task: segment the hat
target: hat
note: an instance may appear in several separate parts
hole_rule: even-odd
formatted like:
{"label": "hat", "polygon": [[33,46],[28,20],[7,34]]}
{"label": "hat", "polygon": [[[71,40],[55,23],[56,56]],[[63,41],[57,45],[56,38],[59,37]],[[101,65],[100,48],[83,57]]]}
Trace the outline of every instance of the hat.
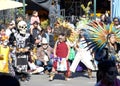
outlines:
{"label": "hat", "polygon": [[42,38],[42,44],[48,44],[48,42],[46,38]]}

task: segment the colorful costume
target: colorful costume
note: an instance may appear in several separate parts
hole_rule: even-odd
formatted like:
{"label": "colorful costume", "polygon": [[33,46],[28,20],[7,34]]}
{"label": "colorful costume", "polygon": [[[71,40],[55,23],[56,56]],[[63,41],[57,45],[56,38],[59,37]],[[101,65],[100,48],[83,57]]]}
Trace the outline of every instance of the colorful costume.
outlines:
{"label": "colorful costume", "polygon": [[74,59],[72,64],[70,68],[71,71],[74,72],[75,72],[76,69],[80,61],[88,68],[92,70],[96,70],[95,69],[93,65],[91,60],[93,60],[93,58],[89,49],[88,51],[86,47],[87,45],[87,43],[84,43],[84,40],[80,40],[79,45],[79,49],[77,53],[76,54],[75,59]]}
{"label": "colorful costume", "polygon": [[[92,49],[92,53],[97,53],[98,56],[102,51],[105,47],[106,49],[106,45],[108,44],[108,38],[109,34],[114,33],[116,38],[116,40],[119,44],[120,40],[120,30],[116,29],[117,30],[113,30],[113,28],[109,27],[110,28],[106,28],[106,25],[101,22],[93,21],[88,25],[92,27],[88,29],[91,35],[90,34],[90,39],[88,43],[88,46],[86,47],[90,47],[87,49]],[[97,59],[100,59],[99,55]]]}
{"label": "colorful costume", "polygon": [[27,76],[28,74],[27,73],[28,65],[28,61],[30,58],[30,50],[34,49],[33,48],[34,40],[32,36],[31,34],[30,36],[30,34],[26,32],[27,28],[27,25],[25,21],[20,21],[18,24],[18,31],[19,29],[18,33],[12,33],[9,39],[9,42],[10,46],[14,48],[15,52],[14,54],[15,54],[13,58],[14,66],[16,74],[17,75],[19,73],[26,73]]}
{"label": "colorful costume", "polygon": [[7,46],[0,45],[0,72],[9,73],[9,56],[10,48]]}

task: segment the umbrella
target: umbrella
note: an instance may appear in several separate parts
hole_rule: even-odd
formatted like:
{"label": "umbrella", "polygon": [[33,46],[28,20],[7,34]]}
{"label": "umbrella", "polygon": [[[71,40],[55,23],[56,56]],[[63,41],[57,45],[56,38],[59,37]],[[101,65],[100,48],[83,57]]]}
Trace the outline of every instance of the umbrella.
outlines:
{"label": "umbrella", "polygon": [[[23,7],[23,3],[11,0],[0,0],[0,10],[12,9],[13,8]],[[25,5],[26,7],[26,4]]]}

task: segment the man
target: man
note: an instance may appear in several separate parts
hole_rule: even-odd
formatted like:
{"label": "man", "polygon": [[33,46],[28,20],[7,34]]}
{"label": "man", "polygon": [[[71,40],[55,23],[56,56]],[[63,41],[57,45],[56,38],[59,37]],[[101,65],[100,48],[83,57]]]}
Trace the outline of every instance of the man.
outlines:
{"label": "man", "polygon": [[52,55],[53,51],[54,50],[50,47],[48,42],[46,38],[42,38],[41,48],[40,46],[37,50],[37,56],[36,65],[39,66],[43,66],[45,70],[43,71],[46,71],[51,72],[52,66],[52,62],[50,56]]}

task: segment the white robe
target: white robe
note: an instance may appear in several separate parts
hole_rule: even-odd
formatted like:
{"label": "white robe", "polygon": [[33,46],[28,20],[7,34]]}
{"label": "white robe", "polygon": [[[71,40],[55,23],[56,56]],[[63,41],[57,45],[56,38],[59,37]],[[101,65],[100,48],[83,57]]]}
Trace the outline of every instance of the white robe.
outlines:
{"label": "white robe", "polygon": [[74,58],[72,65],[71,63],[70,70],[71,72],[75,72],[76,69],[80,61],[88,68],[92,70],[95,70],[95,68],[91,60],[93,60],[92,56],[89,50],[86,50],[88,49],[84,47],[88,44],[84,43],[86,44],[81,44],[83,43],[81,40],[80,46],[82,46],[82,48],[79,48],[78,52],[76,53],[75,60]]}

